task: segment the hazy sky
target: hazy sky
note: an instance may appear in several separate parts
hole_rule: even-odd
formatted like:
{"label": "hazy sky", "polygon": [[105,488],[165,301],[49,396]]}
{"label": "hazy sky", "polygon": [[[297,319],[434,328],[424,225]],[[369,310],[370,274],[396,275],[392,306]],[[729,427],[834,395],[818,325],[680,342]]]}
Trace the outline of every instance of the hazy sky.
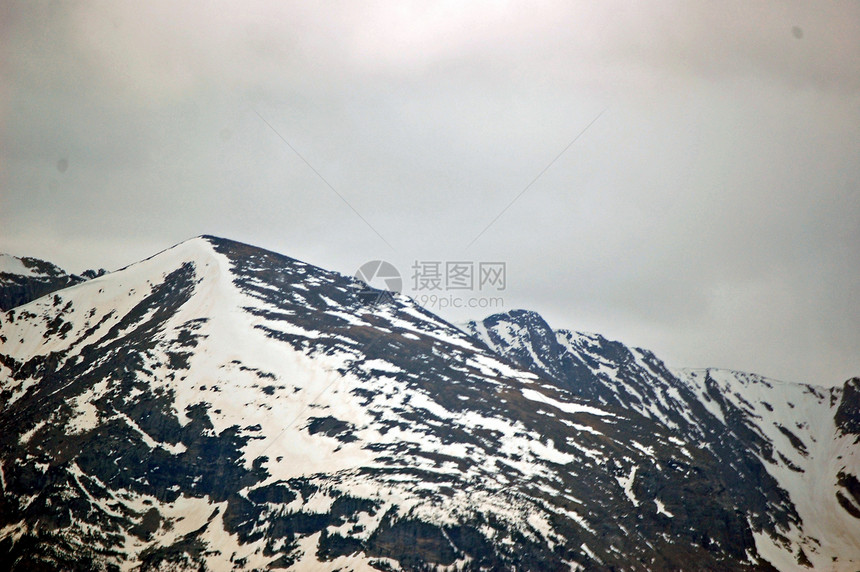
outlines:
{"label": "hazy sky", "polygon": [[[400,269],[409,294],[414,261],[503,261],[508,271],[503,310],[522,307],[541,312],[554,327],[591,331],[653,350],[672,366],[729,367],[796,381],[833,385],[860,373],[860,3],[758,2],[329,2],[148,2],[0,2],[0,251],[49,259],[75,273],[91,267],[119,268],[195,235],[208,233],[248,242],[351,275],[366,260],[385,259]],[[494,309],[442,311],[451,320],[482,317]],[[441,292],[479,298],[487,292]]]}

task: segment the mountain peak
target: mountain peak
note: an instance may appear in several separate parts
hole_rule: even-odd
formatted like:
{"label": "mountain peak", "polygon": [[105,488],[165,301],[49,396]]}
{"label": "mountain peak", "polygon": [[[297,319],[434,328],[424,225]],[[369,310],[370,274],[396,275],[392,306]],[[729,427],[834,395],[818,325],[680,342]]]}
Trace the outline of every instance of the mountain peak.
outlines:
{"label": "mountain peak", "polygon": [[0,312],[29,302],[34,299],[59,289],[67,287],[84,281],[86,277],[71,275],[53,263],[30,257],[18,257],[7,254],[0,254]]}
{"label": "mountain peak", "polygon": [[18,257],[8,254],[0,253],[0,275],[7,274],[37,278],[37,277],[52,278],[68,276],[68,273],[54,264],[40,259],[29,257]]}
{"label": "mountain peak", "polygon": [[525,309],[513,309],[508,311],[492,314],[482,321],[487,325],[506,321],[516,323],[527,327],[539,329],[549,329],[550,327],[542,316],[537,312]]}

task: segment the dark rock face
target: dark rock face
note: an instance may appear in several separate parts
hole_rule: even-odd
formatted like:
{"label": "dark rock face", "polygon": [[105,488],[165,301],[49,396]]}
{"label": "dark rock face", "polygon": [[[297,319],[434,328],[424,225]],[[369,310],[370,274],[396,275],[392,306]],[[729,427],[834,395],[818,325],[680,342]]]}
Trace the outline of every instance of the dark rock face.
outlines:
{"label": "dark rock face", "polygon": [[837,426],[842,433],[846,435],[856,435],[860,440],[860,378],[853,378],[845,382],[843,389],[842,398],[835,416]]}
{"label": "dark rock face", "polygon": [[[860,443],[860,378],[852,378],[843,385],[842,397],[835,415],[835,421],[838,432],[850,439],[855,445]],[[848,514],[860,521],[860,479],[858,479],[858,471],[853,472],[847,467],[838,473],[837,478],[838,488],[835,495],[840,507]]]}
{"label": "dark rock face", "polygon": [[[355,293],[367,291],[353,280],[278,254],[223,239],[204,236],[95,282],[2,314],[0,335],[16,342],[0,346],[0,570],[69,569],[73,570],[334,569],[426,570],[445,566],[462,570],[642,570],[698,568],[712,570],[770,570],[772,565],[758,552],[755,535],[799,524],[792,505],[761,464],[769,442],[746,434],[746,419],[715,381],[708,382],[708,397],[732,426],[730,432],[654,355],[599,338],[553,332],[538,314],[525,312],[489,318],[474,339],[398,294],[370,307]],[[847,503],[855,503],[856,481],[847,472],[842,486]],[[800,445],[808,448],[794,427],[783,427]]]}

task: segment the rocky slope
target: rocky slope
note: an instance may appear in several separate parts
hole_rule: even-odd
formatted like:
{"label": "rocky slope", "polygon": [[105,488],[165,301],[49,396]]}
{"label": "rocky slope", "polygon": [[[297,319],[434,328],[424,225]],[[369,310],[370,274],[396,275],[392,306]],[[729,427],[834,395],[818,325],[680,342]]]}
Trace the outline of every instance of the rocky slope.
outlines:
{"label": "rocky slope", "polygon": [[695,442],[720,460],[715,466],[736,502],[736,510],[745,514],[753,528],[758,552],[782,570],[803,568],[852,570],[860,566],[860,500],[857,476],[860,472],[858,379],[848,380],[842,389],[781,382],[746,373],[711,369],[671,371],[648,350],[627,347],[598,335],[552,329],[538,314],[520,310],[469,323],[465,330],[522,367],[553,380],[557,386],[602,405],[613,405],[637,412],[666,427],[685,442]]}

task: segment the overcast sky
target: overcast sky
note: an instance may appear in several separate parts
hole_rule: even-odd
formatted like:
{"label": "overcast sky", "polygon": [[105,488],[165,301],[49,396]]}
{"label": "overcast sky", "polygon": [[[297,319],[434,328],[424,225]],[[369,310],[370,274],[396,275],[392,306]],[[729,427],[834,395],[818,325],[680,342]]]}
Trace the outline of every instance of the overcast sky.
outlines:
{"label": "overcast sky", "polygon": [[[394,2],[390,3],[148,2],[0,2],[0,251],[49,259],[75,273],[91,267],[119,268],[198,234],[214,234],[250,243],[349,274],[373,258],[391,261],[403,274],[406,292],[418,296],[411,279],[414,261],[505,261],[508,279],[501,309],[528,308],[541,312],[554,327],[594,332],[653,350],[673,367],[729,367],[789,380],[833,385],[860,374],[860,3],[758,2]],[[483,317],[494,309],[442,310],[452,321]],[[446,292],[442,295],[484,297],[488,292]]]}

